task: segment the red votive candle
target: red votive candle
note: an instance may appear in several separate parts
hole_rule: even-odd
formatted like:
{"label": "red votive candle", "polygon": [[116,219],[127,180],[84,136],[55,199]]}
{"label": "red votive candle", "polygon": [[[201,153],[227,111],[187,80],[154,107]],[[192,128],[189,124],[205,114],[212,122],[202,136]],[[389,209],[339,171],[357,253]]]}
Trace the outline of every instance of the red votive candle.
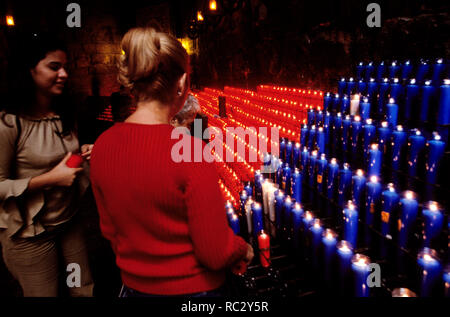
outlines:
{"label": "red votive candle", "polygon": [[270,238],[266,233],[262,232],[258,237],[258,244],[260,255],[260,261],[262,266],[266,268],[270,266]]}
{"label": "red votive candle", "polygon": [[71,168],[78,168],[82,165],[83,159],[81,155],[77,154],[72,154],[68,160],[67,159],[66,165]]}

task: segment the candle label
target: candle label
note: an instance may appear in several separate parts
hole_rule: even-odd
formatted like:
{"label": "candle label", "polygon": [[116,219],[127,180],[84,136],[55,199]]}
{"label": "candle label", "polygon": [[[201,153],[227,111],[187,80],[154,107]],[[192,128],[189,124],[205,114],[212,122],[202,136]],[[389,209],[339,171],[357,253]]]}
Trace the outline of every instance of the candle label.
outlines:
{"label": "candle label", "polygon": [[382,211],[381,214],[381,218],[384,223],[389,223],[390,213],[386,212],[387,211]]}
{"label": "candle label", "polygon": [[322,182],[322,175],[317,175],[317,183],[321,184]]}
{"label": "candle label", "polygon": [[375,204],[372,202],[370,205],[370,213],[373,213],[371,214],[375,213]]}
{"label": "candle label", "polygon": [[402,222],[400,218],[398,221],[398,230],[401,231],[402,226]]}

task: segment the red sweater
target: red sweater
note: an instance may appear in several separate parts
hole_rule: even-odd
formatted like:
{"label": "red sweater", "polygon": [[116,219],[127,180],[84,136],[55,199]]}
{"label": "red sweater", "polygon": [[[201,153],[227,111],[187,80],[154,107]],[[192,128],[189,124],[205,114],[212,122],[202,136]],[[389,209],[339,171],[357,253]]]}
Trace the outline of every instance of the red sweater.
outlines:
{"label": "red sweater", "polygon": [[171,140],[171,133],[173,129],[170,125],[149,125],[130,123],[117,123],[101,135],[96,142],[93,150],[91,162],[91,180],[100,218],[100,227],[104,236],[110,241],[125,285],[140,292],[163,295],[187,294],[215,289],[223,284],[225,277],[224,270],[244,258],[247,248],[245,241],[234,234],[227,224],[224,201],[219,189],[217,172],[213,163],[175,163],[171,157],[172,146],[180,140]]}

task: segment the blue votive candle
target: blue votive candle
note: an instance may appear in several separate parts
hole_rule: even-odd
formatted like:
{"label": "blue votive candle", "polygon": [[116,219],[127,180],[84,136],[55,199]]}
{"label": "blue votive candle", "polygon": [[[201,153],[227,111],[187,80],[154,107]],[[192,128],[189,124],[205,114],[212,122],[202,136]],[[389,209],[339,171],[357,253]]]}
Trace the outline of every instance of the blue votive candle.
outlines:
{"label": "blue votive candle", "polygon": [[441,75],[443,71],[444,71],[446,66],[442,58],[438,58],[433,66],[432,82],[436,85],[440,85],[439,84],[441,81]]}
{"label": "blue votive candle", "polygon": [[367,163],[368,161],[370,146],[373,142],[376,136],[376,129],[374,125],[372,123],[372,119],[367,119],[363,129],[363,131],[364,129],[363,140],[364,162]]}
{"label": "blue votive candle", "polygon": [[428,121],[429,115],[429,107],[431,100],[435,97],[437,92],[437,88],[433,85],[431,85],[431,81],[427,80],[424,84],[421,89],[421,96],[422,94],[421,101],[420,116],[419,118],[421,122],[425,122]]}
{"label": "blue votive candle", "polygon": [[394,128],[397,124],[398,116],[398,112],[399,108],[394,99],[395,98],[390,98],[389,102],[386,106],[386,113],[387,121],[390,127],[390,128]]}
{"label": "blue votive candle", "polygon": [[346,93],[349,97],[352,94],[354,89],[355,89],[356,85],[356,83],[352,77],[351,77],[347,83],[347,88]]}
{"label": "blue votive candle", "polygon": [[377,108],[378,114],[383,114],[384,112],[385,99],[386,99],[388,88],[389,90],[390,84],[388,78],[384,78],[383,81],[384,82],[381,82],[379,86],[378,103],[378,110]]}
{"label": "blue votive candle", "polygon": [[369,158],[368,175],[371,176],[375,176],[380,177],[381,166],[382,162],[382,154],[378,147],[378,144],[372,144],[370,149],[369,152]]}
{"label": "blue votive candle", "polygon": [[402,98],[403,94],[403,88],[402,84],[399,83],[399,79],[398,78],[394,78],[391,83],[390,98],[392,98],[395,100],[399,100]]}
{"label": "blue votive candle", "polygon": [[367,284],[367,279],[370,272],[369,268],[370,260],[367,256],[360,254],[355,254],[352,258],[352,265],[351,265],[353,273],[355,285],[354,293],[356,297],[369,297],[369,288]]}
{"label": "blue votive candle", "polygon": [[419,66],[418,67],[417,76],[416,74],[416,79],[418,83],[422,83],[424,80],[429,70],[429,66],[427,62],[428,61],[422,60]]}
{"label": "blue votive candle", "polygon": [[350,281],[351,264],[351,260],[353,256],[353,247],[348,241],[342,240],[337,244],[337,253],[339,272],[339,282],[341,294],[345,291],[348,279]]}
{"label": "blue votive candle", "polygon": [[444,217],[437,202],[431,201],[426,204],[426,206],[422,212],[424,219],[424,226],[423,239],[424,239],[423,243],[424,247],[430,247],[431,243],[434,238],[438,237],[441,232],[443,224]]}
{"label": "blue votive candle", "polygon": [[237,215],[233,213],[230,219],[229,220],[230,226],[234,233],[237,235],[240,233],[240,226],[239,219]]}
{"label": "blue votive candle", "polygon": [[365,211],[366,209],[365,216],[365,221],[366,225],[372,226],[374,221],[374,215],[376,210],[376,206],[379,204],[381,196],[382,187],[379,181],[377,176],[371,176],[370,181],[366,183],[366,192]]}
{"label": "blue votive candle", "polygon": [[300,163],[301,170],[303,174],[304,177],[308,176],[306,174],[305,176],[307,168],[309,159],[309,153],[307,147],[304,147],[303,151],[301,152]]}
{"label": "blue votive candle", "polygon": [[331,94],[332,93],[328,92],[324,95],[323,110],[324,112],[328,110],[329,110],[329,107],[330,109],[332,99]]}
{"label": "blue votive candle", "polygon": [[295,203],[291,210],[292,218],[293,239],[295,248],[298,248],[300,243],[300,231],[303,213],[304,213],[302,206],[298,203]]}
{"label": "blue votive candle", "polygon": [[320,248],[321,238],[322,240],[323,228],[320,219],[314,219],[309,229],[311,236],[312,254],[314,267],[317,267],[319,262],[318,260],[320,256],[319,252]]}
{"label": "blue votive candle", "polygon": [[353,203],[352,201],[349,201],[346,208],[343,210],[344,224],[344,240],[348,241],[350,242],[352,246],[357,247],[358,224],[358,211],[356,207]]}
{"label": "blue votive candle", "polygon": [[319,127],[317,131],[317,141],[318,153],[321,154],[325,153],[325,132],[323,127]]}
{"label": "blue votive candle", "polygon": [[[385,73],[385,69],[386,69],[384,61],[382,61],[377,67],[376,75],[375,78],[377,82],[381,82],[382,79]],[[368,78],[366,78],[366,81],[368,81]]]}
{"label": "blue votive candle", "polygon": [[392,131],[390,127],[389,129],[389,125],[388,122],[384,121],[383,121],[378,129],[378,131],[380,150],[381,150],[383,154],[385,154],[387,149],[387,146],[390,141]]}
{"label": "blue votive candle", "polygon": [[290,196],[286,196],[285,203],[284,201],[284,206],[282,218],[282,222],[283,230],[290,232],[291,222],[291,214],[292,208],[294,204]]}
{"label": "blue votive candle", "polygon": [[355,116],[353,121],[351,125],[352,129],[351,137],[352,145],[351,143],[352,151],[352,155],[353,159],[356,157],[358,148],[358,143],[360,136],[362,128],[361,118],[359,116]]}
{"label": "blue votive candle", "polygon": [[445,142],[443,142],[438,134],[434,134],[434,138],[428,141],[428,155],[426,165],[426,179],[428,183],[432,184],[436,184],[437,174],[439,168],[440,162],[444,154],[445,148]]}
{"label": "blue votive candle", "polygon": [[314,220],[315,219],[313,214],[311,211],[307,211],[303,213],[302,218],[302,226],[305,231],[306,233],[307,231]]}
{"label": "blue votive candle", "polygon": [[297,142],[293,150],[293,167],[295,168],[299,166],[300,157],[301,147],[300,143]]}
{"label": "blue votive candle", "polygon": [[402,149],[405,146],[407,138],[406,133],[401,125],[400,125],[393,131],[392,136],[392,168],[394,171],[398,171],[400,166],[400,161],[401,157]]}
{"label": "blue votive candle", "polygon": [[308,126],[316,125],[315,124],[316,115],[314,109],[310,109],[308,112],[307,118],[307,122]]}
{"label": "blue votive candle", "polygon": [[365,122],[370,116],[370,111],[371,105],[368,98],[366,97],[362,99],[362,102],[360,102],[360,113],[361,119]]}
{"label": "blue votive candle", "polygon": [[281,228],[281,222],[283,211],[284,206],[285,196],[282,190],[276,190],[274,194],[275,194],[275,218],[276,226],[278,230]]}
{"label": "blue votive candle", "polygon": [[401,214],[398,225],[399,229],[399,243],[400,247],[405,248],[407,247],[411,228],[416,220],[418,211],[418,203],[415,198],[415,194],[411,191],[406,191],[403,198],[400,200]]}
{"label": "blue votive candle", "polygon": [[254,202],[251,207],[252,213],[252,219],[253,231],[255,235],[255,239],[257,236],[263,229],[263,217],[261,204],[257,202]]}
{"label": "blue votive candle", "polygon": [[338,93],[339,95],[343,95],[345,92],[345,88],[346,90],[347,83],[345,78],[341,78],[341,79],[338,83]]}
{"label": "blue votive candle", "polygon": [[352,199],[355,203],[358,208],[360,208],[361,201],[362,197],[362,195],[364,192],[366,181],[363,170],[359,169],[358,169],[355,174],[352,178]]}
{"label": "blue votive candle", "polygon": [[389,239],[392,239],[391,226],[391,216],[393,212],[395,212],[397,206],[399,202],[399,196],[395,190],[394,184],[389,183],[386,190],[382,192],[382,200],[381,223],[381,232],[383,236]]}
{"label": "blue votive candle", "polygon": [[316,125],[318,126],[322,126],[323,124],[323,118],[324,114],[320,109],[316,114]]}
{"label": "blue votive candle", "polygon": [[418,98],[420,90],[418,85],[416,83],[416,79],[411,79],[409,83],[406,87],[406,96],[405,101],[404,116],[405,120],[407,120],[411,119],[413,105],[416,98]]}
{"label": "blue votive candle", "polygon": [[314,150],[316,139],[316,126],[314,125],[312,126],[311,127],[309,133],[308,144],[308,148],[310,151]]}
{"label": "blue votive candle", "polygon": [[340,110],[343,114],[348,114],[350,110],[350,100],[345,94],[344,97],[343,96]]}
{"label": "blue votive candle", "polygon": [[367,64],[366,67],[365,79],[367,82],[371,78],[373,73],[374,73],[375,68],[373,64],[373,62],[371,62]]}
{"label": "blue votive candle", "polygon": [[286,165],[287,163],[290,167],[292,164],[292,159],[293,143],[290,141],[288,141],[286,145],[286,159],[285,157]]}
{"label": "blue votive candle", "polygon": [[352,173],[351,171],[348,163],[344,163],[343,168],[341,169],[339,173],[338,188],[338,205],[343,208],[344,203],[349,199],[350,195],[352,177]]}
{"label": "blue votive candle", "polygon": [[358,82],[357,89],[360,94],[365,94],[366,92],[367,87],[367,83],[362,79],[361,78]]}
{"label": "blue votive candle", "polygon": [[329,164],[328,163],[327,182],[327,198],[332,201],[334,201],[336,189],[339,170],[339,166],[335,158],[332,158]]}
{"label": "blue votive candle", "polygon": [[389,65],[389,77],[391,78],[395,78],[397,74],[400,69],[400,67],[397,63],[397,61],[393,61],[391,65],[390,67]]}
{"label": "blue votive candle", "polygon": [[409,138],[409,148],[408,169],[408,173],[410,177],[416,177],[417,171],[417,165],[418,159],[420,152],[424,149],[425,145],[425,137],[420,134],[422,133],[418,130],[414,130],[413,129],[412,134]]}
{"label": "blue votive candle", "polygon": [[309,185],[312,189],[314,187],[315,177],[315,170],[318,157],[317,152],[318,151],[312,151],[311,155],[309,156],[308,169],[309,179],[308,177],[309,183]]}
{"label": "blue votive candle", "polygon": [[282,185],[282,189],[287,193],[291,192],[291,174],[292,174],[290,166],[286,163],[285,162],[285,166],[283,169]]}
{"label": "blue votive candle", "polygon": [[440,87],[439,109],[438,114],[438,118],[437,123],[440,125],[446,125],[450,124],[450,79],[445,79],[443,83]]}
{"label": "blue votive candle", "polygon": [[309,130],[307,125],[303,125],[301,129],[300,139],[300,143],[302,147],[308,146],[307,145]]}
{"label": "blue votive candle", "polygon": [[317,175],[316,179],[317,189],[318,192],[321,193],[323,192],[324,183],[324,179],[327,166],[328,163],[326,159],[325,154],[321,154],[319,161],[318,159],[316,164],[317,168]]}
{"label": "blue votive candle", "polygon": [[373,101],[375,96],[378,94],[378,84],[375,80],[374,78],[371,78],[367,85],[367,96]]}
{"label": "blue votive candle", "polygon": [[349,115],[347,115],[343,121],[342,119],[342,132],[341,136],[342,150],[345,158],[347,156],[348,144],[348,137],[351,124],[351,119]]}
{"label": "blue votive candle", "polygon": [[339,94],[335,94],[333,101],[333,110],[338,111],[339,111],[341,101],[340,96]]}
{"label": "blue votive candle", "polygon": [[334,265],[334,258],[336,254],[337,234],[333,230],[329,229],[325,229],[322,234],[322,238],[324,266],[325,271],[324,274],[325,281],[330,284],[331,279],[331,275],[332,269]]}
{"label": "blue votive candle", "polygon": [[408,60],[403,64],[401,78],[404,79],[408,79],[411,73],[413,67],[412,66],[411,62]]}
{"label": "blue votive candle", "polygon": [[362,62],[360,62],[356,67],[356,75],[357,79],[359,79],[363,78],[363,74],[365,69],[364,63]]}
{"label": "blue votive candle", "polygon": [[286,143],[287,143],[285,139],[283,138],[282,138],[279,144],[279,158],[284,161],[285,161],[285,155]]}
{"label": "blue votive candle", "polygon": [[300,203],[302,199],[301,200],[302,192],[302,174],[300,173],[298,168],[295,168],[295,170],[293,174],[292,175],[292,196],[295,200],[295,201]]}
{"label": "blue votive candle", "polygon": [[441,276],[442,268],[439,259],[435,250],[428,248],[423,248],[418,255],[417,263],[420,269],[421,276],[421,280],[420,297],[429,297],[433,295],[433,291],[441,280]]}

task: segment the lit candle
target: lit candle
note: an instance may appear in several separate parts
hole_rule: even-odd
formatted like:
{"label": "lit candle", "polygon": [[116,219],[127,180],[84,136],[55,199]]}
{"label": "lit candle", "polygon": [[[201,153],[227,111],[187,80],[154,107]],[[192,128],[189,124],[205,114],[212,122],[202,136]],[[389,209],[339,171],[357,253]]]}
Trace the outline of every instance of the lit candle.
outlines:
{"label": "lit candle", "polygon": [[352,133],[351,131],[352,151],[352,158],[355,159],[358,153],[358,145],[361,132],[362,128],[362,124],[361,119],[359,116],[355,116],[351,127]]}
{"label": "lit candle", "polygon": [[350,99],[345,95],[342,99],[342,101],[340,111],[341,112],[344,114],[349,114],[350,108]]}
{"label": "lit candle", "polygon": [[279,157],[284,161],[286,160],[285,157],[286,141],[283,137],[281,140],[281,142],[279,142]]}
{"label": "lit candle", "polygon": [[230,227],[232,228],[233,232],[237,235],[239,235],[240,231],[240,226],[239,219],[237,215],[233,213],[230,219],[229,220]]}
{"label": "lit candle", "polygon": [[433,84],[437,86],[441,81],[441,74],[442,74],[446,67],[445,63],[444,63],[442,58],[438,58],[433,66],[433,70],[432,79]]}
{"label": "lit candle", "polygon": [[270,238],[266,233],[262,232],[258,235],[258,243],[260,258],[260,260],[262,267],[266,268],[270,266],[271,262],[270,257]]}
{"label": "lit candle", "polygon": [[384,78],[384,80],[380,83],[379,87],[378,102],[378,113],[380,116],[383,112],[384,114],[384,108],[386,96],[390,85],[388,78]]}
{"label": "lit candle", "polygon": [[327,111],[324,116],[323,127],[324,125],[324,131],[326,127],[330,126],[331,116],[329,112]]}
{"label": "lit candle", "polygon": [[340,96],[339,94],[335,94],[335,96],[333,100],[333,110],[338,111],[339,111],[339,109],[341,101]]}
{"label": "lit candle", "polygon": [[340,294],[346,293],[346,285],[348,284],[348,280],[350,280],[351,264],[351,260],[353,256],[353,247],[348,241],[342,240],[337,244],[338,268],[339,266],[339,278]]}
{"label": "lit candle", "polygon": [[283,161],[280,159],[279,158],[276,174],[276,182],[281,189],[283,182]]}
{"label": "lit candle", "polygon": [[394,78],[392,81],[390,88],[391,88],[390,93],[390,98],[392,98],[395,100],[399,100],[402,98],[403,94],[403,85],[399,83],[399,79],[398,78]]}
{"label": "lit candle", "polygon": [[317,190],[320,194],[321,193],[325,190],[323,189],[324,185],[324,178],[327,166],[327,164],[328,164],[326,159],[325,154],[321,154],[319,161],[318,159],[316,164],[317,166],[317,180],[316,178]]}
{"label": "lit candle", "polygon": [[395,98],[390,98],[389,102],[386,106],[386,112],[387,121],[390,127],[393,128],[397,125],[398,115],[398,110],[399,108],[394,99]]}
{"label": "lit candle", "polygon": [[248,233],[250,237],[252,233],[253,232],[252,219],[252,207],[254,203],[254,202],[250,196],[245,205],[245,213],[247,225]]}
{"label": "lit candle", "polygon": [[318,267],[320,254],[319,254],[321,239],[322,239],[323,229],[320,219],[314,219],[314,220],[309,228],[310,233],[311,235],[312,257],[313,263],[313,267],[316,268]]}
{"label": "lit candle", "polygon": [[344,155],[344,159],[346,159],[348,156],[348,152],[347,154],[348,148],[348,144],[349,132],[351,124],[351,119],[349,115],[347,115],[343,121],[342,119],[342,131],[341,135],[342,149]]}
{"label": "lit candle", "polygon": [[[335,140],[339,140],[340,138],[341,131],[342,125],[342,117],[340,112],[334,117],[333,124],[333,139]],[[332,145],[333,153],[336,154],[338,145],[339,142],[332,142]]]}
{"label": "lit candle", "polygon": [[324,273],[324,278],[327,283],[330,283],[332,278],[332,272],[334,265],[334,259],[336,252],[337,238],[337,234],[333,230],[329,229],[325,229],[322,234],[323,255],[325,272]]}
{"label": "lit candle", "polygon": [[311,108],[308,112],[307,122],[308,126],[310,126],[315,125],[316,115],[314,110],[312,109]]}
{"label": "lit candle", "polygon": [[373,142],[376,136],[376,129],[374,125],[372,123],[372,119],[367,119],[363,129],[364,130],[363,139],[364,163],[365,162],[364,164],[368,164],[368,162],[370,146]]}
{"label": "lit candle", "polygon": [[409,235],[412,227],[417,217],[418,209],[418,203],[415,198],[415,194],[411,191],[407,191],[404,196],[400,201],[401,211],[401,216],[399,220],[398,226],[399,232],[399,243],[400,247],[405,248],[407,247]]}
{"label": "lit candle", "polygon": [[358,112],[359,114],[360,100],[360,96],[359,94],[355,94],[351,96],[350,107],[350,115],[356,115]]}
{"label": "lit candle", "polygon": [[391,65],[390,67],[389,65],[389,77],[392,78],[396,77],[397,74],[400,69],[400,66],[396,64],[398,63],[395,61],[393,61]]}
{"label": "lit candle", "polygon": [[311,126],[309,133],[308,143],[308,147],[311,152],[313,150],[315,146],[316,132],[316,126],[312,125],[314,126]]}
{"label": "lit candle", "polygon": [[328,163],[327,184],[327,198],[332,201],[334,201],[335,197],[337,180],[339,171],[339,166],[335,158],[332,158],[329,164]]}
{"label": "lit candle", "polygon": [[282,188],[286,193],[290,193],[291,191],[291,174],[292,174],[290,166],[286,163],[284,168],[283,169],[282,184]]}
{"label": "lit candle", "polygon": [[354,277],[355,287],[355,297],[369,297],[369,288],[367,284],[367,279],[370,272],[369,268],[370,260],[367,256],[360,254],[355,254],[352,258],[351,265]]}
{"label": "lit candle", "polygon": [[307,142],[308,138],[309,130],[307,125],[303,125],[302,129],[301,127],[300,142],[301,146],[307,146]]}
{"label": "lit candle", "polygon": [[340,170],[338,184],[338,205],[342,208],[344,204],[350,197],[351,183],[352,177],[352,173],[349,167],[348,163],[344,163],[343,168]]}
{"label": "lit candle", "polygon": [[390,127],[389,129],[389,125],[388,122],[384,121],[383,121],[378,129],[379,143],[382,153],[385,154],[387,150],[387,146],[390,140],[392,131]]}
{"label": "lit candle", "polygon": [[370,149],[369,152],[369,156],[368,175],[371,176],[375,176],[379,177],[380,175],[381,168],[382,162],[382,156],[381,152],[378,147],[378,144],[372,144]]}
{"label": "lit candle", "polygon": [[288,141],[286,145],[286,155],[285,160],[287,165],[288,164],[290,167],[292,164],[292,159],[293,143],[290,141]]}
{"label": "lit candle", "polygon": [[367,86],[366,82],[362,79],[361,78],[358,82],[357,89],[360,94],[365,94],[366,92]]}
{"label": "lit candle", "polygon": [[358,208],[362,205],[361,204],[362,195],[364,192],[365,185],[366,181],[363,170],[359,169],[358,169],[355,174],[352,178],[352,199],[355,203]]}
{"label": "lit candle", "polygon": [[378,180],[378,176],[371,176],[370,181],[366,183],[366,200],[365,207],[366,211],[365,216],[365,221],[366,225],[373,226],[374,214],[380,201],[382,187]]}
{"label": "lit candle", "polygon": [[419,96],[420,89],[416,82],[416,79],[411,79],[409,83],[406,87],[406,94],[404,111],[403,115],[405,120],[410,120],[411,118],[412,112],[417,99]]}
{"label": "lit candle", "polygon": [[356,67],[357,72],[356,75],[357,79],[359,79],[363,78],[363,75],[365,67],[363,62],[360,62]]}
{"label": "lit candle", "polygon": [[275,219],[276,227],[279,231],[281,229],[282,221],[281,223],[283,211],[285,199],[285,196],[282,190],[276,190],[275,193]]}
{"label": "lit candle", "polygon": [[345,91],[347,84],[346,80],[345,78],[341,78],[341,79],[338,83],[338,93],[339,95],[343,95]]}
{"label": "lit candle", "polygon": [[365,121],[370,117],[370,111],[371,105],[368,98],[366,96],[360,104],[360,115],[362,120]]}
{"label": "lit candle", "polygon": [[292,196],[295,200],[296,202],[300,202],[303,200],[301,199],[302,193],[302,176],[298,168],[295,168],[295,170],[293,174],[292,175]]}
{"label": "lit candle", "polygon": [[393,132],[392,135],[392,155],[391,159],[392,163],[392,168],[394,171],[398,171],[400,166],[400,161],[403,147],[405,146],[406,142],[406,133],[403,129],[403,127],[399,125]]}
{"label": "lit candle", "polygon": [[322,111],[318,111],[316,114],[316,125],[319,126],[323,125],[323,113]]}
{"label": "lit candle", "polygon": [[369,97],[369,99],[373,101],[375,96],[378,94],[378,90],[379,86],[377,82],[374,78],[371,78],[367,85],[367,97]]}
{"label": "lit candle", "polygon": [[433,85],[431,85],[431,81],[425,81],[425,82],[421,89],[422,89],[421,98],[420,118],[419,118],[421,122],[427,122],[429,117],[429,105],[432,99],[435,98],[437,92],[437,88]]}
{"label": "lit candle", "polygon": [[352,77],[351,77],[347,83],[347,88],[346,93],[348,96],[352,95],[353,92],[356,86],[356,83]]}
{"label": "lit candle", "polygon": [[330,92],[327,92],[324,97],[323,100],[324,98],[323,107],[323,111],[325,111],[329,110],[329,108],[331,104],[332,98]]}
{"label": "lit candle", "polygon": [[299,162],[300,158],[300,155],[301,147],[300,143],[296,143],[294,148],[293,151],[293,166],[294,168],[298,167]]}
{"label": "lit candle", "polygon": [[292,214],[292,222],[293,236],[294,248],[297,250],[299,248],[300,240],[300,230],[301,226],[302,218],[304,212],[302,207],[299,203],[295,203],[293,207],[291,212]]}
{"label": "lit candle", "polygon": [[263,230],[263,216],[262,211],[261,204],[257,202],[254,202],[251,207],[252,213],[252,217],[253,233],[255,234],[255,238],[257,237],[256,235]]}
{"label": "lit candle", "polygon": [[382,192],[382,200],[381,223],[381,232],[383,236],[389,239],[392,239],[391,224],[391,216],[393,213],[396,214],[396,210],[398,206],[399,200],[399,195],[396,193],[394,185],[391,183],[387,185],[387,189]]}
{"label": "lit candle", "polygon": [[440,90],[439,107],[437,123],[440,125],[446,125],[450,124],[450,79],[445,79],[443,84],[440,86]]}
{"label": "lit candle", "polygon": [[422,150],[424,149],[425,145],[425,137],[420,134],[422,133],[418,130],[414,130],[413,129],[412,134],[409,138],[409,153],[408,164],[409,168],[408,169],[408,173],[410,177],[416,177],[417,169],[417,164],[419,156]]}
{"label": "lit candle", "polygon": [[283,230],[285,233],[289,233],[290,232],[291,224],[291,216],[292,208],[294,204],[290,196],[287,196],[284,203],[284,213],[282,216],[282,226]]}
{"label": "lit candle", "polygon": [[353,203],[352,201],[349,201],[346,208],[343,210],[344,222],[344,240],[350,242],[352,246],[357,247],[358,224],[358,211],[356,207]]}
{"label": "lit candle", "polygon": [[[384,61],[383,61],[377,66],[376,75],[375,77],[377,82],[381,82],[383,77],[385,73],[385,69],[386,69]],[[368,81],[367,79],[366,77],[366,81]]]}
{"label": "lit candle", "polygon": [[275,202],[275,192],[278,191],[277,187],[272,184],[273,185],[269,187],[268,194],[269,215],[270,222],[269,225],[271,232],[272,236],[275,237],[276,235],[276,230],[275,223],[276,219]]}
{"label": "lit candle", "polygon": [[272,185],[271,180],[267,179],[266,178],[262,184],[262,189],[263,207],[263,211],[265,215],[267,215],[269,211],[268,198],[269,198],[268,195],[270,187],[272,187]]}
{"label": "lit candle", "polygon": [[373,66],[373,62],[370,62],[366,67],[365,80],[368,81],[371,77],[375,69],[374,64]]}
{"label": "lit candle", "polygon": [[427,62],[428,61],[422,60],[419,66],[418,67],[417,76],[416,74],[416,79],[418,83],[422,83],[424,80],[429,70],[429,66]]}
{"label": "lit candle", "polygon": [[443,142],[438,134],[435,134],[433,139],[429,140],[427,145],[429,149],[428,154],[426,165],[426,179],[428,183],[432,184],[436,184],[437,175],[442,157],[443,157],[445,149],[445,142]]}
{"label": "lit candle", "polygon": [[402,73],[401,78],[404,79],[408,79],[413,67],[412,66],[411,62],[408,59],[403,65],[402,69]]}
{"label": "lit candle", "polygon": [[305,147],[302,152],[301,154],[300,163],[301,170],[303,174],[304,177],[308,176],[304,174],[306,174],[307,166],[309,159],[309,153],[307,148]]}
{"label": "lit candle", "polygon": [[430,247],[431,243],[434,238],[438,237],[441,232],[444,218],[442,213],[437,202],[431,201],[426,204],[426,206],[422,213],[424,218],[423,247]]}
{"label": "lit candle", "polygon": [[252,196],[253,190],[253,189],[250,182],[248,182],[246,186],[245,185],[244,189],[247,193],[247,196]]}
{"label": "lit candle", "polygon": [[[315,176],[315,172],[318,154],[317,155],[317,151],[312,151],[312,152],[309,158],[308,169],[309,176],[308,181],[309,179],[309,185],[311,189],[314,188]],[[312,193],[312,189],[310,192]]]}
{"label": "lit candle", "polygon": [[325,153],[325,134],[324,129],[323,127],[319,127],[317,133],[317,143],[318,153],[321,154]]}
{"label": "lit candle", "polygon": [[311,211],[307,211],[302,214],[302,223],[303,229],[304,229],[306,233],[307,231],[311,225],[314,220],[314,216],[312,212]]}
{"label": "lit candle", "polygon": [[439,259],[435,250],[428,248],[423,248],[418,255],[417,263],[420,269],[421,275],[421,280],[420,297],[429,297],[433,295],[435,289],[440,281],[441,277],[442,268]]}

